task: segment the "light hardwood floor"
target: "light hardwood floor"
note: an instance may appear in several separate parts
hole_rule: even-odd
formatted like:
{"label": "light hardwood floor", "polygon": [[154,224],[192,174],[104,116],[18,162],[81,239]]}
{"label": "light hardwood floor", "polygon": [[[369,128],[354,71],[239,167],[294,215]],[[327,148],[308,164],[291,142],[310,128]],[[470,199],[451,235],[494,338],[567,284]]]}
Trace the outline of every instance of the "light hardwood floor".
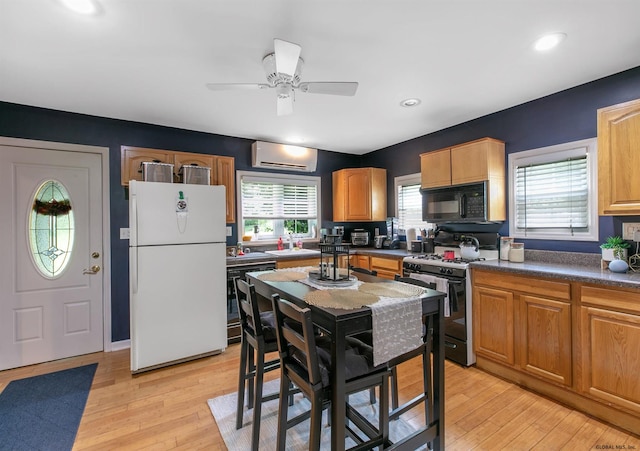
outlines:
{"label": "light hardwood floor", "polygon": [[[95,362],[99,363],[74,446],[74,450],[144,450],[185,449],[227,450],[206,402],[207,399],[235,391],[239,356],[239,345],[232,345],[223,354],[133,376],[129,372],[129,350],[106,353],[99,353],[0,372],[0,392],[12,380],[50,372]],[[447,362],[445,370],[446,416],[445,446],[447,450],[529,450],[585,450],[608,446],[614,449],[640,449],[640,437],[633,436],[472,367],[466,368]],[[399,370],[400,395],[405,399],[413,397],[420,389],[419,359],[402,365]],[[414,421],[420,421],[419,408],[415,412]],[[266,378],[278,377],[276,372]]]}

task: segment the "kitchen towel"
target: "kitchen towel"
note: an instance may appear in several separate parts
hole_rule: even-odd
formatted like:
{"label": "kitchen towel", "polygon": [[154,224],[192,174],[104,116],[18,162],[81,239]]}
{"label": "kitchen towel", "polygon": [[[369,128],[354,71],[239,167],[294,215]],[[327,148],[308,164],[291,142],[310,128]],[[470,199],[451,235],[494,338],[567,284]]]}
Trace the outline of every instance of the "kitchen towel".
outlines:
{"label": "kitchen towel", "polygon": [[445,293],[444,306],[444,316],[449,318],[450,314],[449,285],[449,281],[447,279],[425,274],[415,273],[411,273],[409,277],[422,280],[428,283],[435,283],[436,287],[436,290]]}

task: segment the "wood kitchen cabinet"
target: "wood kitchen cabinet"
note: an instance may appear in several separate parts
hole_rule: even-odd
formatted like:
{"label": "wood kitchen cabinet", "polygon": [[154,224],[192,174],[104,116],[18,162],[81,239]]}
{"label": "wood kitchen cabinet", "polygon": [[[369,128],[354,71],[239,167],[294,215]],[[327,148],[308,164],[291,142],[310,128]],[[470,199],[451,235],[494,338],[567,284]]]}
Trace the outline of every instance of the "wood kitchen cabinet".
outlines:
{"label": "wood kitchen cabinet", "polygon": [[501,273],[498,278],[494,272],[473,269],[473,322],[474,348],[477,354],[495,360],[518,370],[557,384],[572,386],[572,329],[571,284],[564,282]]}
{"label": "wood kitchen cabinet", "polygon": [[451,147],[421,154],[421,188],[435,188],[486,181],[493,183],[501,183],[504,192],[505,172],[505,149],[504,142],[491,138],[485,138]]}
{"label": "wood kitchen cabinet", "polygon": [[598,183],[599,215],[640,215],[640,159],[640,99],[600,109],[597,113],[598,135]]}
{"label": "wood kitchen cabinet", "polygon": [[235,169],[233,157],[211,155],[134,147],[121,146],[121,182],[122,186],[128,186],[130,180],[142,180],[142,171],[141,166],[143,162],[154,162],[170,163],[174,165],[174,180],[178,179],[179,172],[182,165],[191,164],[211,168],[210,176],[212,185],[224,185],[226,189],[226,223],[235,223]]}
{"label": "wood kitchen cabinet", "polygon": [[350,265],[357,268],[363,268],[369,270],[370,270],[370,256],[366,255],[355,254],[350,256]]}
{"label": "wood kitchen cabinet", "polygon": [[581,351],[583,372],[581,388],[582,392],[592,397],[640,415],[640,360],[639,356],[640,342],[640,293],[636,290],[629,290],[607,287],[584,285],[581,290],[581,306],[580,310],[581,332]]}
{"label": "wood kitchen cabinet", "polygon": [[370,265],[369,269],[377,271],[378,277],[394,280],[396,274],[402,274],[402,258],[394,257],[390,257],[370,256]]}
{"label": "wood kitchen cabinet", "polygon": [[148,162],[173,163],[173,156],[171,152],[163,150],[123,146],[121,148],[121,185],[128,186],[130,180],[142,181],[143,176],[142,169],[142,163]]}
{"label": "wood kitchen cabinet", "polygon": [[341,170],[333,172],[333,221],[381,221],[386,219],[387,213],[387,183],[386,170],[378,168],[354,168]]}
{"label": "wood kitchen cabinet", "polygon": [[293,267],[303,267],[308,266],[319,267],[320,261],[320,257],[314,258],[298,259],[284,260],[280,260],[276,261],[276,269],[288,268]]}

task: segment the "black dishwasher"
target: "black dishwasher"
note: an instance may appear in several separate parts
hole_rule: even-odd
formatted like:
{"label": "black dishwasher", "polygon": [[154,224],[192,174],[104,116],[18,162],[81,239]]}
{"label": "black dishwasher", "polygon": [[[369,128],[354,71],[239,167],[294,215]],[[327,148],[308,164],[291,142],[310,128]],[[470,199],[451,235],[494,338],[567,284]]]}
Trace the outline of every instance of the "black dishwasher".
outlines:
{"label": "black dishwasher", "polygon": [[275,261],[264,261],[266,262],[242,263],[231,265],[227,265],[227,332],[229,344],[239,342],[241,337],[240,321],[235,290],[235,279],[240,278],[244,279],[247,272],[273,270],[276,266]]}

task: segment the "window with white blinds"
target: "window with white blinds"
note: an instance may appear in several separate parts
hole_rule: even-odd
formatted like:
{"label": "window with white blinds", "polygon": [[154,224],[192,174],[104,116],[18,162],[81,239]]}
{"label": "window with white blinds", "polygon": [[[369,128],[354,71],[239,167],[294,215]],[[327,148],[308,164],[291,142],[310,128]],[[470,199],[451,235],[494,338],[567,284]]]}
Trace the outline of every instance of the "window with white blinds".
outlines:
{"label": "window with white blinds", "polygon": [[595,139],[569,143],[552,147],[521,152],[509,155],[510,175],[510,208],[511,236],[523,238],[597,240],[597,196],[595,192]]}
{"label": "window with white blinds", "polygon": [[266,173],[257,173],[238,171],[238,199],[240,215],[239,226],[239,235],[250,235],[254,239],[268,240],[283,237],[283,239],[290,234],[303,238],[315,237],[319,213],[319,206],[320,178],[309,176],[296,176]]}
{"label": "window with white blinds", "polygon": [[431,227],[431,225],[422,220],[422,194],[420,193],[421,181],[420,173],[397,177],[394,180],[396,195],[396,215],[399,221],[399,228],[405,231],[410,228],[422,229]]}

